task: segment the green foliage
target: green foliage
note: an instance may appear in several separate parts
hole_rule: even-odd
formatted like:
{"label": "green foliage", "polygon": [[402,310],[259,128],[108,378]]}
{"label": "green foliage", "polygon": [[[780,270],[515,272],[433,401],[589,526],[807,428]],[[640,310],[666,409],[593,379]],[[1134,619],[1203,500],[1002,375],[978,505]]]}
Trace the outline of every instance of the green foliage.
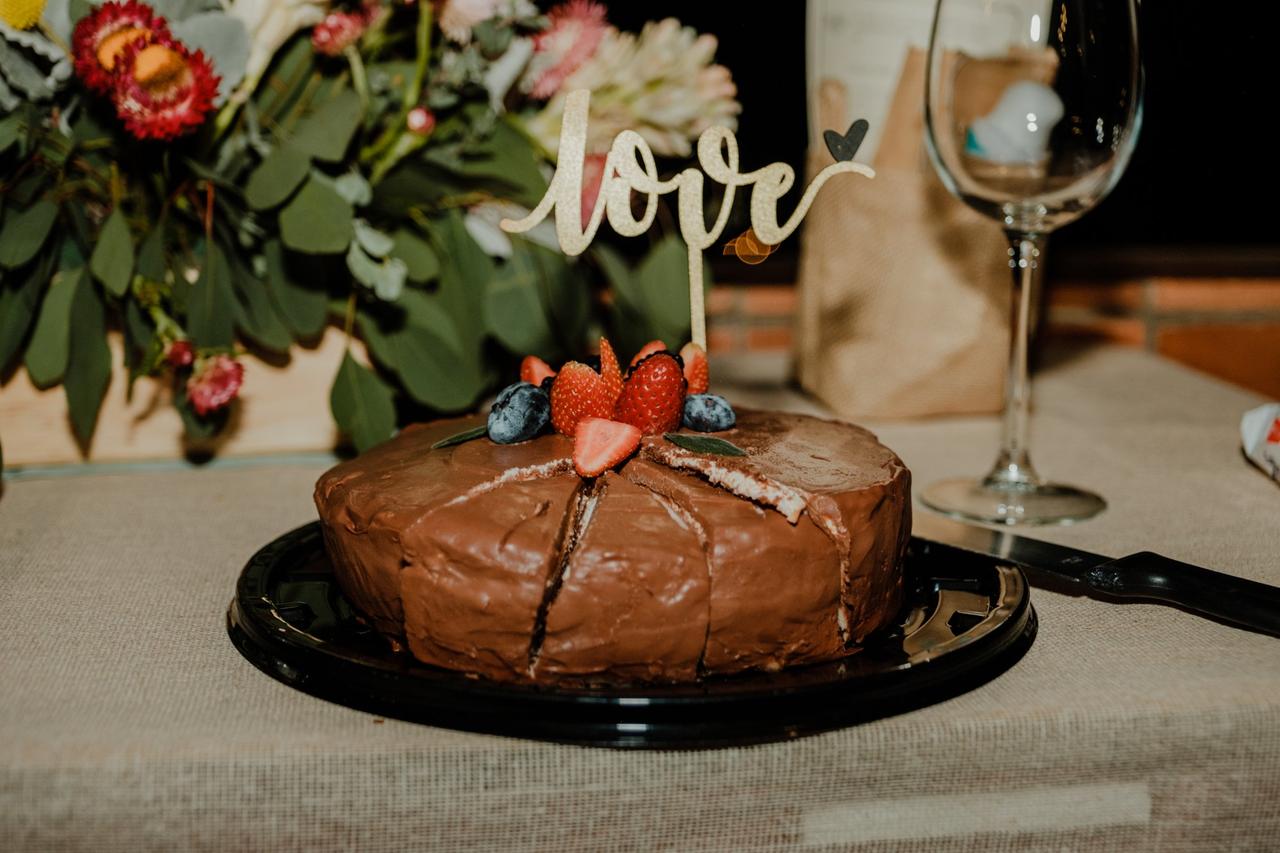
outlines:
{"label": "green foliage", "polygon": [[426,283],[437,278],[440,271],[439,260],[429,243],[419,237],[408,228],[400,228],[392,235],[393,241],[391,255],[406,263],[407,275],[410,280],[417,283]]}
{"label": "green foliage", "polygon": [[246,186],[245,197],[250,207],[260,210],[277,206],[289,198],[307,176],[310,170],[310,160],[309,156],[290,145],[283,145],[273,149],[250,175]]}
{"label": "green foliage", "polygon": [[206,245],[204,259],[198,279],[192,288],[187,306],[187,331],[198,348],[229,348],[233,343],[236,305],[231,283],[231,270],[228,262],[217,242]]}
{"label": "green foliage", "polygon": [[328,183],[313,176],[281,212],[279,220],[282,240],[287,247],[302,252],[314,254],[326,254],[344,252],[352,239],[354,210]]}
{"label": "green foliage", "polygon": [[83,276],[82,270],[76,269],[65,272],[47,288],[25,355],[25,364],[29,377],[37,387],[47,388],[62,380],[69,358],[71,311],[74,296],[78,291],[80,281]]}
{"label": "green foliage", "polygon": [[561,360],[573,355],[584,342],[589,310],[589,297],[585,283],[576,269],[563,255],[523,240],[514,240],[512,256],[500,265],[486,295],[485,316],[487,331],[512,353],[534,354],[549,360]]}
{"label": "green foliage", "polygon": [[117,206],[107,218],[101,229],[90,260],[90,269],[93,274],[113,296],[119,297],[125,294],[131,281],[134,263],[134,249],[129,228],[122,210]]}
{"label": "green foliage", "polygon": [[349,89],[344,89],[309,115],[299,121],[292,134],[292,145],[298,150],[316,159],[329,162],[341,161],[362,118],[363,110],[358,94]]}
{"label": "green foliage", "polygon": [[0,266],[12,269],[25,265],[40,251],[48,237],[58,212],[57,204],[46,198],[41,198],[24,210],[7,209],[0,233]]}
{"label": "green foliage", "polygon": [[266,266],[266,284],[272,299],[281,316],[296,335],[303,338],[313,338],[320,334],[326,322],[328,311],[326,291],[290,273],[290,262],[279,241],[271,240],[265,244],[263,252]]}
{"label": "green foliage", "polygon": [[360,365],[346,352],[331,388],[330,405],[333,416],[341,431],[350,437],[360,452],[391,437],[395,427],[394,390],[374,372]]}
{"label": "green foliage", "polygon": [[20,352],[34,318],[37,304],[53,270],[54,256],[52,252],[25,268],[8,273],[0,284],[0,376],[5,373],[15,356]]}
{"label": "green foliage", "polygon": [[[673,234],[662,239],[635,269],[631,269],[608,245],[596,245],[594,255],[611,287],[615,298],[611,311],[610,323],[615,343],[624,351],[635,351],[646,342],[656,338],[677,349],[689,339],[690,326],[689,307],[688,257],[686,246]],[[710,269],[704,265],[704,288],[711,281]]]}
{"label": "green foliage", "polygon": [[106,316],[105,307],[90,277],[79,275],[70,311],[70,341],[67,365],[63,384],[68,404],[72,428],[83,452],[87,454],[96,425],[97,417],[111,377],[110,352],[106,343]]}

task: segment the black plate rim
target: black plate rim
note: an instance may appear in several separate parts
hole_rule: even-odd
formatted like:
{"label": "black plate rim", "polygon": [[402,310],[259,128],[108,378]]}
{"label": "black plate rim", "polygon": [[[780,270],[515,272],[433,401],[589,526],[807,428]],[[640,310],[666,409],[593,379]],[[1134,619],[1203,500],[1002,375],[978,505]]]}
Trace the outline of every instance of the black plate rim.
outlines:
{"label": "black plate rim", "polygon": [[838,667],[834,663],[792,671],[726,677],[695,685],[620,688],[564,688],[495,682],[421,664],[404,655],[378,659],[356,654],[337,655],[319,639],[285,621],[260,594],[267,572],[283,557],[300,548],[322,546],[318,522],[311,522],[277,538],[259,550],[246,564],[227,612],[228,635],[241,654],[270,677],[313,696],[378,715],[472,732],[612,748],[673,749],[710,748],[784,740],[890,716],[951,698],[995,679],[1022,658],[1036,638],[1038,623],[1024,576],[1016,567],[976,556],[969,565],[997,572],[1002,586],[1012,584],[1012,600],[957,637],[951,648],[899,668],[851,677],[803,678],[806,674]]}

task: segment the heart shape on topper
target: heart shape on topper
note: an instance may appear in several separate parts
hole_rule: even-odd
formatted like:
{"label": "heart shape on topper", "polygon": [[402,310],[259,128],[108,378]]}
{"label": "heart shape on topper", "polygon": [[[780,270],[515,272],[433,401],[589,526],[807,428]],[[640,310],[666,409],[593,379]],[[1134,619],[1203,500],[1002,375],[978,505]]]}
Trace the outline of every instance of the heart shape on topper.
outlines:
{"label": "heart shape on topper", "polygon": [[864,119],[858,119],[852,123],[847,131],[842,135],[835,131],[829,129],[825,131],[823,137],[829,151],[837,162],[853,160],[869,128],[869,122]]}

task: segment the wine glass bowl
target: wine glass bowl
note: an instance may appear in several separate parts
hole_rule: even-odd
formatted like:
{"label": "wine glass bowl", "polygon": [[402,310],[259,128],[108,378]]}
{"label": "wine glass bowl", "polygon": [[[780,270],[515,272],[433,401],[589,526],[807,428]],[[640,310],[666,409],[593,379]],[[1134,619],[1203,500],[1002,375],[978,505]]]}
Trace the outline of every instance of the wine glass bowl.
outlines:
{"label": "wine glass bowl", "polygon": [[1027,447],[1030,394],[1027,361],[1048,233],[1088,212],[1112,190],[1128,163],[1140,128],[1142,81],[1134,0],[938,0],[931,35],[925,97],[926,141],[931,161],[948,190],[974,209],[998,222],[1009,239],[1008,261],[1013,278],[1010,357],[1001,451],[994,468],[981,480],[952,480],[927,487],[920,498],[925,505],[947,514],[990,523],[1064,523],[1090,517],[1106,507],[1100,496],[1072,487],[1045,483],[1032,466]]}

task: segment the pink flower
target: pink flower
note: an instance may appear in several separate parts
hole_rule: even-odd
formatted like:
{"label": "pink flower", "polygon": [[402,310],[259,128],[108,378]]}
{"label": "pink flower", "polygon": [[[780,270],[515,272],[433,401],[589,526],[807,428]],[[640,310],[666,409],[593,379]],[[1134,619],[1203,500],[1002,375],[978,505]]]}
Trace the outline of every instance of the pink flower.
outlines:
{"label": "pink flower", "polygon": [[339,11],[330,13],[312,29],[311,39],[314,51],[329,56],[337,56],[359,39],[367,27],[370,18],[363,12],[356,13]]}
{"label": "pink flower", "polygon": [[530,66],[531,96],[541,99],[549,99],[559,91],[566,79],[594,54],[608,28],[605,7],[590,0],[570,0],[549,11],[550,27],[534,38],[535,55]]}
{"label": "pink flower", "polygon": [[585,228],[593,213],[596,204],[600,201],[599,197],[607,158],[606,154],[587,154],[584,159],[582,188],[581,193],[581,225]]}
{"label": "pink flower", "polygon": [[203,360],[187,382],[187,398],[198,415],[205,416],[226,406],[237,397],[243,378],[243,366],[231,357],[223,353]]}
{"label": "pink flower", "polygon": [[195,355],[191,342],[187,340],[175,340],[170,344],[165,357],[169,364],[176,368],[186,367],[193,364]]}

